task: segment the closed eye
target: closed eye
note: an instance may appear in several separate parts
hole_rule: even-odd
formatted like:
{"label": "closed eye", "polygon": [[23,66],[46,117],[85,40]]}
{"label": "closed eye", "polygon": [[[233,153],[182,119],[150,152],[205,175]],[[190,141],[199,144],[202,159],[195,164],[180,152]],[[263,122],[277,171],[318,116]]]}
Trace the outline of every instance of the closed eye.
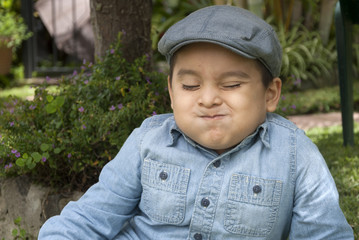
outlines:
{"label": "closed eye", "polygon": [[192,91],[196,90],[201,86],[199,85],[184,85],[183,83],[182,88],[185,90]]}
{"label": "closed eye", "polygon": [[237,84],[224,85],[224,88],[228,89],[232,89],[237,88],[241,86],[241,83],[235,83]]}

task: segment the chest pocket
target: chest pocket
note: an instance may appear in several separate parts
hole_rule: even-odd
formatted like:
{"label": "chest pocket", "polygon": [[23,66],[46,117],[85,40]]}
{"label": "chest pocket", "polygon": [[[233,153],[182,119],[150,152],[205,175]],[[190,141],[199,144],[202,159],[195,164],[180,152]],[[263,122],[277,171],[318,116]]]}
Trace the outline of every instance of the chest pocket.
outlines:
{"label": "chest pocket", "polygon": [[226,230],[232,233],[245,236],[260,237],[265,237],[270,233],[277,218],[282,188],[282,181],[264,179],[247,175],[235,174],[231,177],[228,196],[228,201],[226,206],[226,210],[224,226]]}
{"label": "chest pocket", "polygon": [[190,173],[190,170],[180,166],[159,162],[149,159],[145,159],[142,170],[142,176],[141,180],[143,188],[143,192],[141,198],[140,207],[144,213],[148,215],[152,220],[163,223],[176,224],[181,223],[184,219],[186,208],[186,195]]}

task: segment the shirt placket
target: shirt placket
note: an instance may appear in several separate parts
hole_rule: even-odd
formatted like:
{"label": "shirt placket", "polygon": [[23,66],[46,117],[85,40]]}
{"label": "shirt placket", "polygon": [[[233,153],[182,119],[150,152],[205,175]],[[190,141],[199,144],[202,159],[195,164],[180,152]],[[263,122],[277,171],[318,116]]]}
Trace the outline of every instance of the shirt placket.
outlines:
{"label": "shirt placket", "polygon": [[221,192],[223,181],[224,174],[225,164],[229,157],[228,155],[223,157],[219,157],[211,161],[207,166],[203,174],[196,198],[195,205],[192,217],[189,234],[189,239],[200,240],[210,239],[210,234],[212,230],[214,220],[215,220],[217,206],[218,200]]}

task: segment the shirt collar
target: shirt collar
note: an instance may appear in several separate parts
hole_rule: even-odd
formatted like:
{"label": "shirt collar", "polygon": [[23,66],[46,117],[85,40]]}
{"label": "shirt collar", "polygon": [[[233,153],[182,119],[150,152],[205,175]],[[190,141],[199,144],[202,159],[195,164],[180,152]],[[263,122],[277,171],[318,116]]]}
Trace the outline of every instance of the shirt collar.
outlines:
{"label": "shirt collar", "polygon": [[[257,128],[254,133],[245,138],[242,142],[232,149],[231,152],[243,147],[254,143],[258,137],[266,148],[270,148],[270,141],[268,127],[268,121],[266,118],[266,121],[259,126]],[[194,146],[194,147],[199,146],[198,144],[185,135],[177,125],[175,121],[173,116],[173,124],[170,126],[169,131],[169,135],[171,136],[169,141],[168,146],[173,146],[178,140],[180,136],[183,136],[187,142]]]}

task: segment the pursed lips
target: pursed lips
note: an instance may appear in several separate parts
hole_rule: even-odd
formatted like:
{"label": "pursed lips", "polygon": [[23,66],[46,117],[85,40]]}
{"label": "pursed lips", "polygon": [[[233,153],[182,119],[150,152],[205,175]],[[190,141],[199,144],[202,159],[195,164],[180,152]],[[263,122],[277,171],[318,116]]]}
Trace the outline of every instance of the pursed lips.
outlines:
{"label": "pursed lips", "polygon": [[200,115],[200,118],[207,120],[218,120],[222,119],[227,115],[223,114],[203,114],[205,115]]}

